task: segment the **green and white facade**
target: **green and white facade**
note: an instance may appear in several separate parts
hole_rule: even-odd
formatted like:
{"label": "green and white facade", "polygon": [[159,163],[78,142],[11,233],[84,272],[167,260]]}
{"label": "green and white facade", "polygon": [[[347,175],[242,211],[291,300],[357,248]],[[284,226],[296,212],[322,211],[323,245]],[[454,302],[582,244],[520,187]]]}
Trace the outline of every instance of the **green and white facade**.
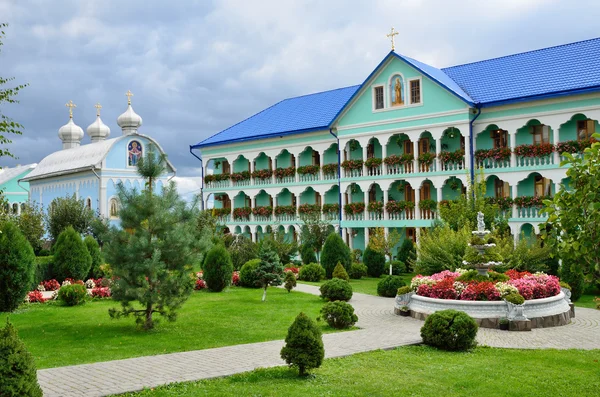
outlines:
{"label": "green and white facade", "polygon": [[20,182],[19,180],[25,177],[34,170],[37,164],[24,165],[18,165],[12,168],[6,167],[0,168],[0,195],[2,195],[6,201],[5,206],[6,206],[5,211],[15,214],[20,215],[29,198],[29,184],[26,182]]}
{"label": "green and white facade", "polygon": [[[558,151],[568,146],[573,153],[588,145],[592,133],[600,130],[600,95],[591,82],[555,93],[550,86],[544,93],[539,82],[530,86],[523,84],[530,92],[519,97],[513,84],[503,97],[486,101],[484,97],[494,95],[494,81],[484,81],[486,93],[475,92],[471,85],[452,80],[452,68],[440,70],[391,52],[360,86],[343,89],[352,91],[348,99],[321,129],[285,130],[285,122],[279,132],[254,136],[256,128],[239,131],[238,126],[262,117],[260,113],[234,126],[238,135],[232,138],[227,130],[191,147],[192,152],[202,159],[205,182],[203,190],[205,205],[214,200],[215,213],[219,215],[231,233],[247,235],[255,241],[272,230],[284,231],[292,239],[299,230],[299,211],[319,211],[341,234],[350,247],[365,249],[371,228],[384,227],[387,233],[395,227],[405,238],[418,240],[420,228],[429,227],[439,215],[439,205],[460,195],[473,168],[484,170],[488,197],[508,198],[517,203],[507,206],[505,211],[513,235],[539,233],[539,224],[545,220],[535,205],[530,205],[534,197],[546,196],[570,185]],[[516,77],[519,72],[518,58],[532,52],[483,62],[487,68],[510,62]],[[311,96],[306,96],[298,106],[282,110],[292,119],[311,112],[310,106],[304,107]],[[249,216],[239,216],[240,208],[253,209]],[[314,174],[301,174],[297,171],[315,171],[314,164],[320,167]],[[280,114],[275,122],[280,123],[287,116]],[[556,76],[567,81],[571,76]],[[399,91],[403,99],[395,100]],[[313,96],[335,93],[331,91]]]}

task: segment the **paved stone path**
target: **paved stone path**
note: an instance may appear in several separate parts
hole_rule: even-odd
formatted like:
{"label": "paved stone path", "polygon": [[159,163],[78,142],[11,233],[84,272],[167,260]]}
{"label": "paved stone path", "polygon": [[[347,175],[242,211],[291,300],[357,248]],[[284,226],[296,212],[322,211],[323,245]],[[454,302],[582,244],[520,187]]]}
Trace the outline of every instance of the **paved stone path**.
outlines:
{"label": "paved stone path", "polygon": [[[270,367],[284,364],[279,355],[283,340],[232,346],[212,349],[152,356],[48,369],[38,370],[38,378],[46,396],[101,396],[138,390],[174,382],[182,382],[229,375],[252,370],[259,367]],[[357,325],[359,330],[323,335],[327,358],[336,357],[380,349],[387,349],[421,342],[419,331],[423,322],[412,318],[393,315],[393,299],[355,293],[351,301],[359,318]],[[600,311],[576,308],[577,317],[567,326],[518,333],[487,329],[480,329],[477,339],[481,345],[514,348],[561,348],[600,349]],[[297,291],[318,294],[318,287],[298,284]]]}

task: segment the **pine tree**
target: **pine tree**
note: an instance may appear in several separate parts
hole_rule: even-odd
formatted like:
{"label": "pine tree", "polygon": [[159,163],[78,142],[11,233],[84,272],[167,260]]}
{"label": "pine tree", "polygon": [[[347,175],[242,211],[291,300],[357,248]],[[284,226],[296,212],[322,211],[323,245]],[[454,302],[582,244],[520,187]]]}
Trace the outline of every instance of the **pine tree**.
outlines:
{"label": "pine tree", "polygon": [[284,268],[280,261],[279,257],[275,251],[270,240],[265,240],[260,248],[259,254],[260,264],[256,270],[256,274],[261,286],[263,289],[263,293],[262,302],[266,301],[266,296],[268,285],[280,285],[282,282],[282,277]]}
{"label": "pine tree", "polygon": [[6,222],[0,225],[0,312],[9,312],[14,310],[23,302],[32,283],[35,271],[35,258],[34,253],[28,241],[14,224],[10,222]]}
{"label": "pine tree", "polygon": [[285,345],[281,351],[281,357],[291,366],[299,368],[299,376],[305,376],[308,370],[320,367],[324,358],[324,349],[321,331],[311,319],[303,313],[300,313],[289,328],[288,333],[285,339]]}
{"label": "pine tree", "polygon": [[349,269],[351,262],[351,255],[349,247],[344,242],[340,235],[336,233],[331,233],[327,238],[323,247],[321,258],[321,264],[325,269],[327,278],[331,278],[334,268],[340,262],[345,269]]}
{"label": "pine tree", "polygon": [[5,397],[42,397],[42,391],[37,380],[37,373],[33,357],[19,338],[16,330],[12,324],[7,320],[7,325],[2,329],[0,329],[0,396]]}
{"label": "pine tree", "polygon": [[[176,320],[176,312],[187,299],[193,288],[193,281],[191,277],[191,266],[198,264],[200,256],[199,242],[196,225],[198,215],[195,202],[188,204],[179,197],[174,183],[167,184],[160,192],[156,193],[154,188],[157,180],[166,170],[166,156],[155,154],[155,148],[150,144],[147,153],[138,163],[137,168],[141,177],[145,179],[145,189],[141,192],[126,190],[121,183],[118,187],[118,195],[121,205],[119,213],[121,220],[121,228],[112,227],[107,236],[105,250],[107,262],[112,265],[113,275],[116,279],[111,289],[112,299],[121,303],[121,310],[114,308],[110,310],[111,317],[127,316],[132,315],[136,317],[136,322],[145,329],[153,329],[155,321],[153,315],[157,313],[171,321]],[[141,309],[134,306],[135,301],[141,304]]]}

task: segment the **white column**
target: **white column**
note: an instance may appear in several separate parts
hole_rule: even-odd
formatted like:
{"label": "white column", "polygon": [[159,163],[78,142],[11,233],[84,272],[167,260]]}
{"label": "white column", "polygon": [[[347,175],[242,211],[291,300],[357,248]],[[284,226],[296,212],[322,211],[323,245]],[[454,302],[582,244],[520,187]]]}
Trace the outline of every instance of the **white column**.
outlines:
{"label": "white column", "polygon": [[413,219],[421,219],[421,213],[419,208],[420,196],[420,187],[415,189],[415,218]]}
{"label": "white column", "polygon": [[439,209],[441,204],[440,204],[443,199],[442,188],[444,187],[440,187],[436,189],[437,199],[437,204],[438,210],[436,216],[438,219],[440,216],[440,214]]}
{"label": "white column", "polygon": [[510,165],[513,168],[517,166],[517,162],[516,155],[514,152],[514,150],[516,146],[516,138],[517,130],[513,130],[515,131],[509,131],[510,147],[511,150]]}
{"label": "white column", "polygon": [[[465,157],[464,155],[465,167],[466,169],[470,169],[471,165],[471,151],[469,150],[470,144],[470,140],[469,136],[465,136]],[[476,147],[476,136],[474,136],[473,139],[473,147],[472,152],[475,153]]]}
{"label": "white column", "polygon": [[441,162],[439,156],[440,156],[441,148],[441,137],[435,141],[436,143],[436,149],[435,168],[436,166],[435,171],[440,171],[442,170],[441,166]]}
{"label": "white column", "polygon": [[369,229],[370,228],[366,227],[364,229],[365,246],[365,249],[368,245],[369,241]]}
{"label": "white column", "polygon": [[344,220],[346,219],[346,215],[344,209],[345,205],[347,204],[346,201],[346,195],[343,191],[341,194],[341,206],[342,216],[342,220]]}
{"label": "white column", "polygon": [[[363,153],[362,158],[364,163],[365,161],[366,163],[367,157],[368,145],[367,145],[362,148],[363,149]],[[367,168],[365,164],[363,163],[363,176],[367,176]]]}
{"label": "white column", "polygon": [[414,164],[413,166],[414,168],[413,172],[419,172],[419,163],[418,159],[419,147],[419,142],[418,137],[413,143]]}
{"label": "white column", "polygon": [[[553,144],[556,145],[559,141],[559,128],[557,128],[551,127],[553,132]],[[556,151],[554,151],[553,156],[553,161],[555,165],[561,164],[560,163],[560,154]]]}
{"label": "white column", "polygon": [[[515,183],[515,184],[511,186],[511,196],[514,201],[517,198],[518,194],[518,183]],[[517,208],[516,204],[513,204],[512,207],[512,216],[510,216],[514,219],[516,219],[518,214],[517,213]]]}
{"label": "white column", "polygon": [[[386,160],[385,159],[387,156],[387,146],[388,145],[384,144],[382,146],[382,160]],[[382,162],[382,166],[381,164],[382,170],[382,175],[386,175],[387,173],[387,167],[385,166],[385,162]]]}
{"label": "white column", "polygon": [[415,228],[416,244],[419,245],[420,241],[420,228],[418,227]]}
{"label": "white column", "polygon": [[364,201],[365,205],[364,212],[364,219],[367,220],[368,218],[368,191],[366,191],[363,193],[364,197]]}
{"label": "white column", "polygon": [[389,192],[386,188],[384,191],[383,189],[383,208],[384,220],[388,220],[389,219],[389,215],[387,211],[385,209],[387,203],[389,199]]}
{"label": "white column", "polygon": [[561,188],[560,185],[560,181],[558,182],[554,182],[555,192],[555,194],[559,192]]}
{"label": "white column", "polygon": [[353,245],[352,230],[348,228],[344,228],[344,233],[346,238],[347,235],[348,239],[348,245],[351,251],[352,249],[353,251]]}

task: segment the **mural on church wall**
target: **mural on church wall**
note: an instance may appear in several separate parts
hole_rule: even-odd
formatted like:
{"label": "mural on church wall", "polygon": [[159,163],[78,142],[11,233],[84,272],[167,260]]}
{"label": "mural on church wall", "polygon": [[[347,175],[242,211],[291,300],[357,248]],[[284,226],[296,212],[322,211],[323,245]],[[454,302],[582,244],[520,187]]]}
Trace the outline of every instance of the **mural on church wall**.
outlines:
{"label": "mural on church wall", "polygon": [[401,75],[397,74],[392,77],[390,85],[391,98],[391,102],[392,106],[399,106],[404,105],[405,101],[404,94],[404,83],[403,79]]}
{"label": "mural on church wall", "polygon": [[134,140],[129,142],[128,147],[128,166],[136,166],[139,160],[142,156],[142,145],[137,141]]}
{"label": "mural on church wall", "polygon": [[110,200],[109,209],[109,216],[112,218],[117,218],[118,216],[118,203],[117,199],[113,198]]}

